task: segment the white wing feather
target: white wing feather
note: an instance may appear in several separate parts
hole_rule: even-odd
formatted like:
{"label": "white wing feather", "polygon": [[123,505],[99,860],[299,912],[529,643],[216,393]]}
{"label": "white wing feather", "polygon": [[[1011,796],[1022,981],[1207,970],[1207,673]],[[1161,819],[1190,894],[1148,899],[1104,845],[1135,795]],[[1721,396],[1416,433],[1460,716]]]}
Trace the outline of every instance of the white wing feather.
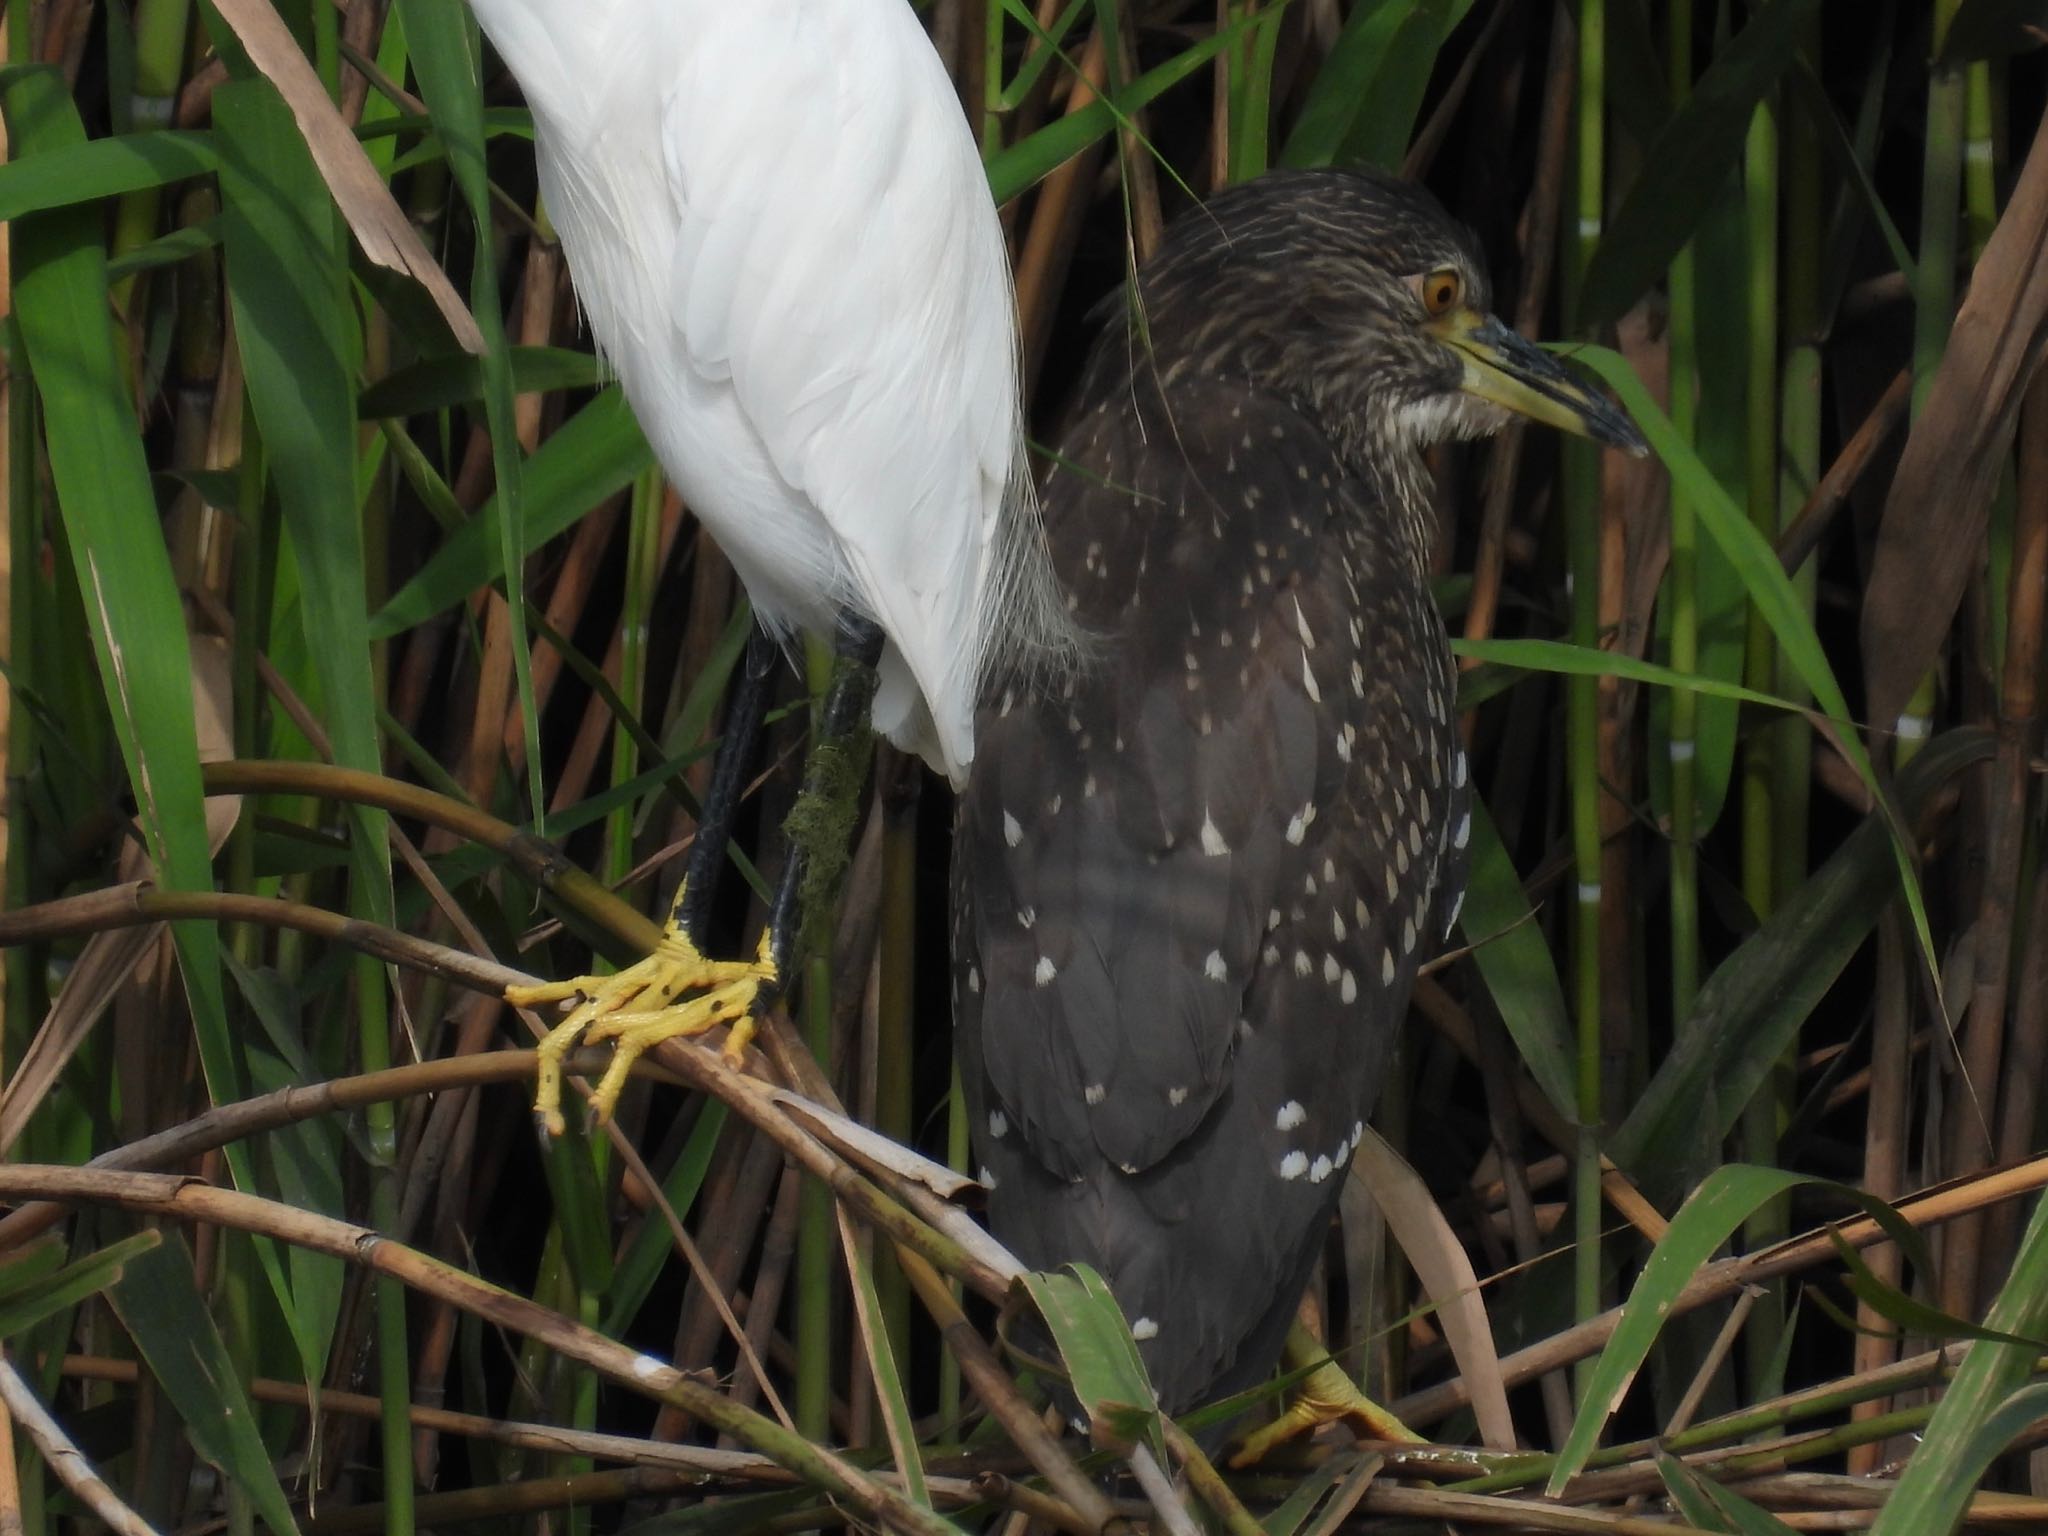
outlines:
{"label": "white wing feather", "polygon": [[[800,5],[727,6],[705,28],[664,102],[663,147],[680,218],[672,281],[683,352],[704,379],[728,380],[777,473],[821,515],[836,544],[833,602],[849,604],[879,621],[929,709],[942,767],[957,778],[972,755],[972,714],[987,626],[1000,597],[999,534],[1019,434],[1013,313],[1006,260],[979,161],[947,79],[905,0],[806,0]],[[750,86],[779,105],[769,124],[733,108]],[[883,698],[877,721],[903,729],[904,704]]]}
{"label": "white wing feather", "polygon": [[828,630],[842,606],[873,617],[888,635],[875,723],[959,782],[972,756],[972,716],[980,683],[998,654],[1058,652],[1070,633],[1052,588],[1023,465],[1012,296],[1002,239],[973,142],[948,80],[906,0],[471,0],[535,109],[542,184],[597,342],[613,363],[669,475],[730,556],[765,623]]}

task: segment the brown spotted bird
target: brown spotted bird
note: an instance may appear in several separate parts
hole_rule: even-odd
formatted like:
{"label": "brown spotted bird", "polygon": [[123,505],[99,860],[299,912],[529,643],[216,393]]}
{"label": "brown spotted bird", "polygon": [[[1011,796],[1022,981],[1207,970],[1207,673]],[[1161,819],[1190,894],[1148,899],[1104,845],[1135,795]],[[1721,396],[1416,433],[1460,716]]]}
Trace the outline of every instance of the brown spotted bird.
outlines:
{"label": "brown spotted bird", "polygon": [[961,1064],[993,1230],[1031,1267],[1088,1262],[1115,1289],[1165,1407],[1174,1411],[1257,1383],[1274,1365],[1375,1101],[1417,969],[1456,918],[1469,839],[1468,768],[1454,723],[1454,670],[1427,581],[1434,510],[1427,447],[1496,430],[1514,412],[1638,452],[1642,441],[1625,417],[1489,314],[1486,270],[1471,236],[1418,186],[1335,170],[1272,174],[1223,192],[1176,224],[1094,351],[1042,499],[1054,561],[1078,620],[1099,638],[1091,665],[1042,696],[1005,692],[979,715],[981,748],[960,805],[954,872],[956,1013]]}

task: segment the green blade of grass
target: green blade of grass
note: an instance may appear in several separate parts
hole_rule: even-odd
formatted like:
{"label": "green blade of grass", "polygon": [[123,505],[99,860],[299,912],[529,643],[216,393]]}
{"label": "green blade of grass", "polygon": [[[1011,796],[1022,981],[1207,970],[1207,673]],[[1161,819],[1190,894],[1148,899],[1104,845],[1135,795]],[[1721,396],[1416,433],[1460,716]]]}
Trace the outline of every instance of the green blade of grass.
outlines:
{"label": "green blade of grass", "polygon": [[[213,885],[204,815],[183,604],[165,547],[143,448],[111,327],[99,210],[80,206],[22,218],[12,225],[16,318],[44,407],[49,462],[99,673],[158,879],[170,890],[206,891]],[[210,923],[187,921],[171,925],[205,1076],[217,1104],[244,1096],[226,1014],[217,930]],[[60,74],[32,67],[0,73],[0,95],[15,152],[23,161],[84,142],[84,131]],[[254,1187],[246,1150],[228,1147],[229,1169],[243,1188]],[[266,1247],[266,1266],[281,1301],[289,1305],[289,1290],[273,1249]]]}
{"label": "green blade of grass", "polygon": [[[1679,1025],[1674,1043],[1608,1144],[1609,1156],[1655,1192],[1694,1165],[1730,1130],[1751,1094],[1865,939],[1897,888],[1888,876],[1888,830],[1873,819],[1860,826],[1781,908],[1707,977],[1690,1018]],[[1956,773],[1989,757],[1994,746],[1986,733],[1955,731],[1935,739],[1898,779],[1897,792],[1908,817]]]}
{"label": "green blade of grass", "polygon": [[[226,83],[215,92],[215,117],[222,130],[229,290],[252,403],[301,575],[302,618],[324,694],[325,720],[339,763],[373,773],[381,767],[365,611],[365,558],[357,509],[353,390],[361,339],[352,331],[337,219],[286,107],[269,82],[254,79]],[[380,815],[357,828],[367,858],[365,889],[374,921],[389,919],[388,872],[383,820]]]}
{"label": "green blade of grass", "polygon": [[1104,1280],[1088,1266],[1075,1263],[1058,1272],[1031,1272],[1018,1278],[1048,1326],[1067,1370],[1073,1393],[1088,1416],[1093,1437],[1101,1447],[1123,1447],[1142,1441],[1152,1442],[1156,1453],[1164,1455],[1159,1440],[1157,1400],[1130,1332],[1130,1326]]}
{"label": "green blade of grass", "polygon": [[1832,1245],[1847,1272],[1845,1288],[1878,1315],[1914,1337],[1927,1340],[1975,1339],[2012,1345],[2048,1354],[2048,1341],[1999,1331],[1955,1316],[1914,1297],[1877,1277],[1863,1257],[1831,1230]]}
{"label": "green blade of grass", "polygon": [[1409,144],[1437,56],[1470,7],[1470,0],[1422,0],[1421,4],[1371,0],[1352,8],[1334,46],[1322,62],[1282,153],[1281,164],[1296,169],[1340,163],[1372,165],[1390,171],[1398,169]]}
{"label": "green blade of grass", "polygon": [[1687,1200],[1653,1250],[1623,1308],[1621,1318],[1591,1372],[1583,1402],[1547,1482],[1547,1494],[1556,1498],[1591,1456],[1605,1423],[1620,1405],[1678,1297],[1704,1263],[1752,1213],[1797,1186],[1824,1187],[1878,1220],[1895,1242],[1924,1265],[1925,1244],[1918,1233],[1884,1203],[1851,1187],[1789,1171],[1732,1163],[1716,1169]]}
{"label": "green blade of grass", "polygon": [[1730,44],[1722,49],[1699,77],[1686,104],[1669,118],[1642,158],[1642,169],[1612,218],[1586,270],[1580,319],[1588,325],[1611,324],[1656,282],[1688,240],[1711,201],[1709,194],[1740,160],[1753,111],[1792,63],[1819,0],[1771,0],[1754,12]]}
{"label": "green blade of grass", "polygon": [[[623,489],[653,461],[652,454],[620,390],[610,389],[597,397],[548,438],[527,461],[521,557],[567,527],[598,502]],[[499,498],[495,499],[448,538],[428,561],[370,620],[370,639],[386,639],[427,620],[503,574],[499,544]]]}
{"label": "green blade of grass", "polygon": [[[17,1270],[40,1269],[40,1265],[8,1266],[5,1275],[5,1294],[0,1296],[0,1339],[16,1339],[30,1328],[120,1281],[129,1263],[158,1245],[164,1239],[161,1231],[152,1229],[134,1234],[85,1257],[46,1272],[21,1273]],[[53,1243],[37,1254],[40,1259],[61,1261],[62,1249]]]}
{"label": "green blade of grass", "polygon": [[[354,378],[360,343],[352,328],[339,222],[285,104],[266,79],[232,80],[215,90],[214,115],[221,138],[228,286],[253,408],[299,575],[299,614],[337,762],[370,773],[381,769],[376,700],[366,625],[366,571],[356,492]],[[385,814],[349,806],[351,908],[365,920],[388,926],[393,904]],[[309,1381],[323,1371],[338,1307],[339,1269],[328,1261],[301,1278],[312,1282],[288,1315]],[[364,1065],[368,1071],[389,1063],[381,972],[369,967],[361,1003],[366,1011]],[[372,1143],[379,1157],[390,1155],[395,1121],[388,1107],[371,1111]]]}
{"label": "green blade of grass", "polygon": [[[2035,1368],[2039,1352],[2031,1348],[1982,1341],[1972,1345],[1949,1384],[1892,1495],[1871,1528],[1872,1536],[1939,1536],[1958,1527],[1974,1489],[1989,1464],[2021,1430],[2048,1410],[2048,1386],[2021,1387]],[[1987,1313],[1986,1324],[2005,1333],[2038,1336],[2048,1327],[2048,1200],[2038,1200],[2008,1279]]]}
{"label": "green blade of grass", "polygon": [[57,147],[51,151],[0,165],[0,223],[31,214],[160,187],[217,170],[220,158],[211,133],[183,130],[146,130]]}
{"label": "green blade of grass", "polygon": [[906,1499],[922,1507],[932,1507],[915,1422],[876,1284],[873,1256],[861,1247],[861,1233],[843,1205],[835,1208],[842,1246],[847,1259],[856,1323],[895,1465],[901,1478]]}
{"label": "green blade of grass", "polygon": [[1483,803],[1475,795],[1470,803],[1471,824],[1470,860],[1459,926],[1475,947],[1472,958],[1522,1059],[1553,1106],[1568,1122],[1576,1115],[1575,1050],[1562,986],[1541,929],[1529,921],[1532,909],[1521,880]]}
{"label": "green blade of grass", "polygon": [[[996,203],[1005,203],[1030,188],[1051,171],[1127,121],[1129,114],[1146,106],[1174,86],[1191,77],[1221,51],[1234,45],[1257,17],[1218,29],[1214,34],[1136,79],[1109,97],[1098,97],[1080,110],[1066,114],[1022,140],[988,158],[985,168]],[[1036,33],[1036,19],[1020,6],[1012,5],[1012,12]]]}
{"label": "green blade of grass", "polygon": [[1680,439],[1625,359],[1611,349],[1586,345],[1572,353],[1617,392],[1671,475],[1684,478],[1702,528],[1738,573],[1753,605],[1782,649],[1783,659],[1810,691],[1823,712],[1841,728],[1833,737],[1836,745],[1872,793],[1891,838],[1901,886],[1928,974],[1938,974],[1939,966],[1913,854],[1901,829],[1892,821],[1890,807],[1804,603],[1769,542],[1745,516],[1689,446]]}
{"label": "green blade of grass", "polygon": [[[390,374],[362,392],[357,412],[365,418],[403,417],[480,401],[486,388],[481,360],[464,352],[426,358]],[[509,361],[516,393],[549,393],[597,388],[604,383],[605,370],[594,354],[556,347],[517,346],[510,348]]]}
{"label": "green blade of grass", "polygon": [[1762,1507],[1707,1478],[1676,1457],[1661,1452],[1656,1455],[1656,1467],[1676,1507],[1686,1521],[1701,1530],[1725,1532],[1730,1536],[1793,1536],[1792,1529]]}
{"label": "green blade of grass", "polygon": [[1663,688],[1684,690],[1783,711],[1803,712],[1802,707],[1781,697],[1707,675],[1685,673],[1622,653],[1541,639],[1473,640],[1454,638],[1450,643],[1454,655],[1531,672],[1543,672],[1569,676],[1615,677]]}
{"label": "green blade of grass", "polygon": [[[642,1223],[617,1262],[607,1300],[609,1306],[600,1327],[608,1336],[623,1337],[632,1325],[673,1250],[673,1240],[665,1222],[650,1218]],[[711,1167],[713,1154],[727,1118],[726,1106],[717,1100],[706,1100],[686,1143],[663,1182],[663,1195],[680,1218],[688,1214]]]}
{"label": "green blade of grass", "polygon": [[226,1345],[200,1295],[184,1240],[175,1237],[130,1261],[120,1282],[109,1290],[109,1298],[168,1401],[177,1412],[195,1448],[245,1495],[276,1536],[296,1536],[297,1527]]}
{"label": "green blade of grass", "polygon": [[541,752],[524,606],[517,599],[528,545],[523,470],[514,421],[514,390],[496,271],[491,192],[486,165],[480,59],[474,21],[466,6],[422,0],[396,0],[420,85],[477,233],[469,303],[486,343],[481,362],[497,489],[492,505],[501,576],[515,600],[509,602],[510,642],[525,738],[528,799],[534,821],[542,815]]}

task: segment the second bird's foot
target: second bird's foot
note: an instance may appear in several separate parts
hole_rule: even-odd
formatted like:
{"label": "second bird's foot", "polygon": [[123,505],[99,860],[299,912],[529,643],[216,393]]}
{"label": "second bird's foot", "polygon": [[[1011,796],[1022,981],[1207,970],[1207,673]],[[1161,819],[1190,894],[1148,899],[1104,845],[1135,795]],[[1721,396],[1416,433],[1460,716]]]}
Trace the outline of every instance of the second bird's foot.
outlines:
{"label": "second bird's foot", "polygon": [[566,1127],[561,1108],[562,1061],[579,1042],[614,1041],[614,1056],[589,1099],[593,1123],[601,1124],[611,1116],[634,1062],[647,1050],[668,1040],[700,1035],[724,1023],[730,1027],[722,1055],[737,1069],[754,1031],[754,1009],[764,987],[772,989],[778,977],[765,933],[752,961],[717,961],[706,958],[673,923],[655,950],[633,966],[610,976],[506,988],[506,1000],[522,1007],[582,999],[539,1043],[534,1112],[549,1135],[560,1136]]}
{"label": "second bird's foot", "polygon": [[1276,1420],[1249,1435],[1229,1460],[1233,1469],[1254,1465],[1279,1444],[1333,1423],[1349,1422],[1362,1439],[1401,1444],[1421,1444],[1425,1440],[1364,1394],[1336,1361],[1326,1358],[1295,1387],[1287,1407]]}

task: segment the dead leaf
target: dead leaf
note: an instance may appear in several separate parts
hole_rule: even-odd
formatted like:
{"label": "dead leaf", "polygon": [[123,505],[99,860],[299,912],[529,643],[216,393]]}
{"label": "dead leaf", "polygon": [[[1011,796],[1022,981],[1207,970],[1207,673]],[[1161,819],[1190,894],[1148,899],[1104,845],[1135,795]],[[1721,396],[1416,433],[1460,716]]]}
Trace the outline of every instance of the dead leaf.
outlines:
{"label": "dead leaf", "polygon": [[366,257],[377,264],[412,278],[425,288],[461,346],[474,355],[487,349],[477,322],[441,267],[428,251],[348,125],[333,104],[319,78],[269,0],[216,0],[216,8],[237,34],[253,63],[283,96],[321,174]]}
{"label": "dead leaf", "polygon": [[1862,630],[1870,721],[1877,730],[1893,731],[1915,687],[1933,664],[1981,555],[1993,489],[2012,440],[2020,404],[2048,342],[2048,118],[2042,120],[2008,205],[1978,261],[1933,384],[1909,435],[1885,504],[1864,603]]}
{"label": "dead leaf", "polygon": [[1517,1444],[1498,1355],[1476,1276],[1468,1256],[1422,1179],[1387,1142],[1369,1127],[1354,1156],[1350,1177],[1370,1196],[1437,1310],[1438,1319],[1466,1385],[1482,1439],[1491,1450],[1514,1450]]}

